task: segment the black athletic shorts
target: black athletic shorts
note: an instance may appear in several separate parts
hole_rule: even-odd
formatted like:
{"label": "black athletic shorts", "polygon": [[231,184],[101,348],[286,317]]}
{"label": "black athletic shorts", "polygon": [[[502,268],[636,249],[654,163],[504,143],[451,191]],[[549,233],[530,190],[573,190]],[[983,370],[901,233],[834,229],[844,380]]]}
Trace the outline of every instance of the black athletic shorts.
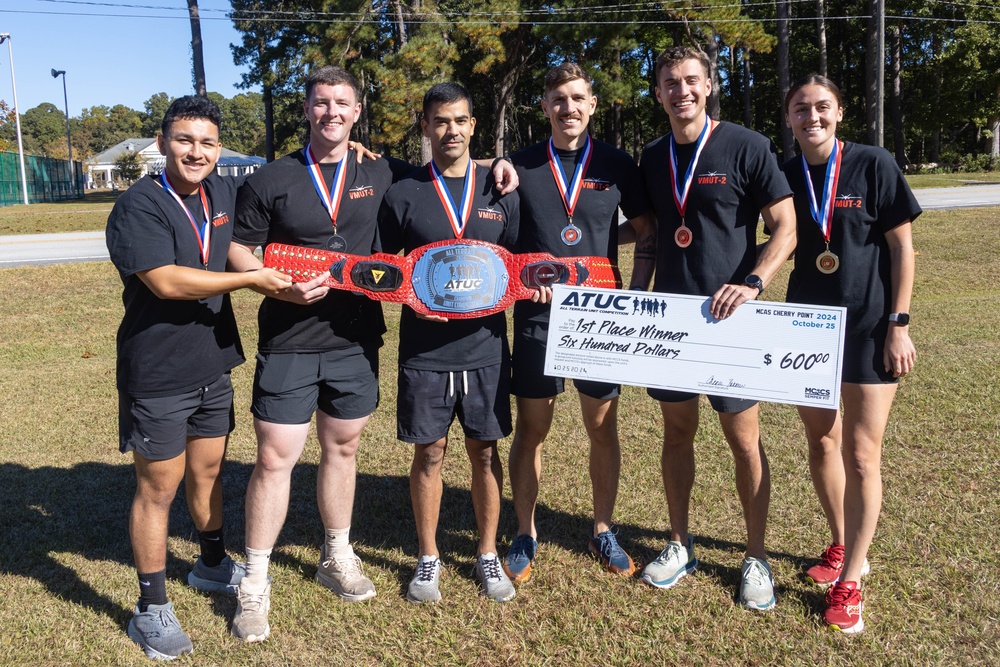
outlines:
{"label": "black athletic shorts", "polygon": [[228,435],[236,427],[233,405],[233,389],[228,371],[211,384],[182,394],[156,398],[136,398],[119,391],[119,445],[123,454],[133,450],[147,460],[167,460],[177,457],[185,451],[188,438],[210,438]]}
{"label": "black athletic shorts", "polygon": [[497,440],[511,434],[512,426],[509,393],[509,367],[507,362],[466,371],[440,372],[399,367],[398,379],[397,412],[397,436],[399,440],[415,444],[428,444],[446,437],[452,422],[457,415],[466,437],[484,441]]}
{"label": "black athletic shorts", "polygon": [[[738,413],[750,408],[759,402],[754,400],[727,396],[707,395],[708,400],[715,411],[719,413]],[[647,394],[652,398],[658,401],[670,403],[677,403],[689,400],[698,396],[699,394],[652,388],[647,388]]]}
{"label": "black athletic shorts", "polygon": [[883,384],[898,383],[899,379],[894,377],[890,372],[886,372],[883,359],[885,336],[881,335],[877,340],[867,339],[845,340],[842,370],[842,382],[861,384]]}
{"label": "black athletic shorts", "polygon": [[374,413],[379,401],[378,368],[378,348],[353,347],[317,353],[278,353],[258,354],[253,387],[252,414],[262,421],[279,424],[304,424],[309,422],[317,409],[334,418],[343,419],[358,419]]}
{"label": "black athletic shorts", "polygon": [[[548,376],[543,373],[548,327],[548,321],[539,317],[535,317],[523,322],[516,322],[513,335],[511,393],[516,396],[528,399],[553,397],[565,391],[565,378]],[[600,400],[608,400],[619,397],[621,385],[575,379],[573,383],[581,394]]]}

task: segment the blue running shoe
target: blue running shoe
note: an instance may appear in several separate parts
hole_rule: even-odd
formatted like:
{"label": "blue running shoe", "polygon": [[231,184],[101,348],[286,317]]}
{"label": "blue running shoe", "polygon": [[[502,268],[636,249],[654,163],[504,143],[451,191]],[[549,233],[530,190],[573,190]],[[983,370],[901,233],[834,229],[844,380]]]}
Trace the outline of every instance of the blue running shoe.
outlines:
{"label": "blue running shoe", "polygon": [[631,576],[635,570],[634,562],[628,554],[620,547],[613,531],[608,529],[591,539],[588,545],[589,550],[602,564],[609,572],[625,576]]}
{"label": "blue running shoe", "polygon": [[521,534],[515,538],[507,554],[504,564],[504,570],[512,582],[519,583],[528,581],[531,575],[532,563],[537,551],[537,541],[528,534]]}

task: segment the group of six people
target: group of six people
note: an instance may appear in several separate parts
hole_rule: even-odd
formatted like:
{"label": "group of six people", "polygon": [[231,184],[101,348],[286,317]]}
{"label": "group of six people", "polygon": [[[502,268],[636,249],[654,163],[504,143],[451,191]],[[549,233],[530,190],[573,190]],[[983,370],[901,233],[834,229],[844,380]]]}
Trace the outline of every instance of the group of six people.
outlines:
{"label": "group of six people", "polygon": [[[364,601],[377,595],[350,543],[358,448],[363,429],[379,403],[378,355],[386,329],[379,301],[324,286],[325,275],[303,283],[263,266],[254,249],[278,242],[356,254],[408,252],[434,242],[459,238],[492,242],[513,251],[606,257],[616,264],[619,243],[634,243],[633,289],[710,296],[711,315],[720,320],[759,296],[794,252],[788,301],[848,307],[842,389],[843,411],[802,406],[812,479],[831,530],[831,544],[805,576],[828,590],[823,622],[848,633],[863,630],[860,583],[881,505],[881,440],[899,378],[911,371],[916,355],[907,330],[914,267],[910,223],[921,211],[889,153],[836,138],[843,107],[836,84],[814,74],[794,84],[785,101],[785,115],[802,153],[781,166],[768,139],[739,125],[712,120],[705,111],[712,88],[710,63],[701,51],[676,46],[659,55],[654,89],[672,130],[646,147],[639,162],[587,133],[597,100],[585,71],[565,62],[547,74],[541,107],[551,126],[551,138],[489,165],[470,159],[475,124],[470,93],[455,83],[436,84],[425,94],[421,127],[432,148],[429,164],[418,168],[390,158],[365,159],[349,137],[361,111],[358,82],[342,68],[323,66],[308,74],[304,107],[310,143],[239,181],[212,173],[220,151],[218,109],[204,98],[182,97],[168,109],[157,144],[167,160],[161,176],[144,178],[120,197],[107,223],[108,248],[123,280],[125,313],[118,336],[120,448],[133,453],[138,482],[129,525],[141,594],[127,632],[151,658],[168,659],[194,650],[165,593],[168,510],[182,478],[202,551],[187,581],[196,589],[236,594],[238,601],[231,632],[248,643],[268,638],[271,591],[268,562],[287,514],[293,468],[303,451],[314,414],[320,449],[316,496],[325,534],[315,579],[345,601]],[[414,603],[439,601],[440,555],[436,541],[448,431],[456,415],[463,429],[479,540],[475,572],[485,596],[503,603],[531,576],[538,543],[535,511],[542,474],[541,452],[564,380],[543,375],[551,290],[544,287],[514,307],[511,351],[504,313],[465,320],[420,314],[404,306],[399,329],[397,438],[414,445],[410,489],[418,543],[417,564],[405,597]],[[764,544],[771,481],[753,400],[708,396],[730,447],[747,534],[738,602],[747,609],[768,610],[776,603]],[[265,295],[258,312],[259,339],[251,409],[259,449],[246,492],[245,566],[226,555],[222,526],[221,467],[234,416],[230,371],[244,360],[229,293],[244,287]],[[662,475],[669,519],[668,544],[641,572],[641,581],[667,589],[698,567],[689,522],[700,396],[649,388],[663,414]],[[617,423],[619,385],[575,380],[589,446],[594,525],[587,546],[609,572],[631,577],[637,568],[612,529],[621,460]],[[513,433],[508,465],[518,529],[502,562],[496,549],[503,475],[497,442]],[[769,239],[757,247],[758,222],[762,216]],[[516,396],[517,420],[512,424],[509,394]]]}

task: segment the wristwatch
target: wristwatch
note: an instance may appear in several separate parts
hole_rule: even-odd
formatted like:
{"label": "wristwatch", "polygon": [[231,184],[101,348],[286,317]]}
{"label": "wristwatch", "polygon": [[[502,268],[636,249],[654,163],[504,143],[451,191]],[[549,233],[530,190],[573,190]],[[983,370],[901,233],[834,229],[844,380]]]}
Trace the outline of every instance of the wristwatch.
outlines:
{"label": "wristwatch", "polygon": [[903,312],[898,313],[893,313],[889,314],[888,319],[889,322],[895,323],[901,326],[908,326],[910,321],[910,317],[909,313]]}
{"label": "wristwatch", "polygon": [[758,296],[764,291],[764,287],[762,280],[757,274],[751,274],[746,277],[744,281],[744,285],[758,289]]}

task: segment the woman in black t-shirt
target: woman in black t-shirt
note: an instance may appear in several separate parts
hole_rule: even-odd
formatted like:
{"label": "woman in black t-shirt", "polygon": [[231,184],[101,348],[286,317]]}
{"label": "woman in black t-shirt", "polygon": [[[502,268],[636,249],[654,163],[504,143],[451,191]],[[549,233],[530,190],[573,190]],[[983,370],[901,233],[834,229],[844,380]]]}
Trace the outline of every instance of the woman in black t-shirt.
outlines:
{"label": "woman in black t-shirt", "polygon": [[812,407],[798,407],[808,440],[810,472],[834,538],[817,565],[806,571],[807,578],[818,585],[829,586],[823,620],[830,628],[853,634],[864,630],[860,577],[868,571],[866,554],[875,532],[882,499],[880,466],[882,439],[899,379],[912,370],[917,355],[907,329],[914,272],[911,221],[922,212],[891,155],[883,149],[844,142],[836,138],[837,124],[844,116],[839,88],[827,78],[812,74],[793,85],[785,99],[786,122],[792,129],[802,153],[785,164],[785,173],[793,190],[798,222],[798,241],[787,301],[847,307],[842,384],[843,411]]}

